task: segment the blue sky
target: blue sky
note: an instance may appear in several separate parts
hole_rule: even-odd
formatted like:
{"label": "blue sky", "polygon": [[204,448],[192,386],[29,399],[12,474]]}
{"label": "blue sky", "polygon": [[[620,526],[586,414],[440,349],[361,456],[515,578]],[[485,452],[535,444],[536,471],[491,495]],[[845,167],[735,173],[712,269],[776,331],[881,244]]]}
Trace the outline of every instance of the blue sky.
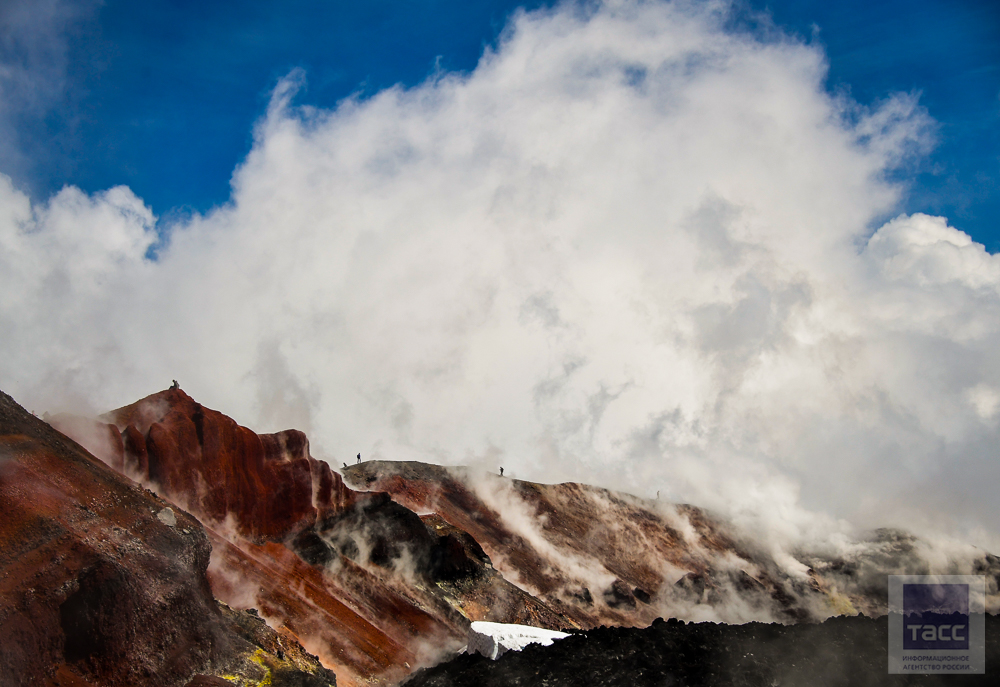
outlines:
{"label": "blue sky", "polygon": [[[33,62],[42,77],[58,81],[45,102],[13,111],[18,148],[0,157],[0,169],[40,200],[69,183],[92,193],[121,183],[130,186],[161,218],[189,210],[204,211],[228,199],[231,173],[250,149],[252,126],[262,114],[274,83],[296,66],[306,70],[307,84],[297,101],[328,108],[352,93],[370,94],[397,83],[413,86],[436,70],[473,70],[485,46],[493,44],[512,11],[542,5],[501,1],[405,0],[353,2],[300,0],[278,3],[248,0],[236,4],[157,0],[37,4],[64,15],[44,38],[66,40],[65,55],[51,55],[21,37],[26,25],[8,26],[1,48],[7,61]],[[918,163],[897,172],[911,187],[902,210],[942,215],[996,253],[1000,244],[1000,3],[984,0],[925,0],[847,1],[779,0],[749,6],[769,13],[776,26],[806,41],[818,41],[825,49],[830,65],[828,88],[846,91],[861,104],[872,104],[897,91],[920,92],[920,102],[939,124],[936,149]]]}

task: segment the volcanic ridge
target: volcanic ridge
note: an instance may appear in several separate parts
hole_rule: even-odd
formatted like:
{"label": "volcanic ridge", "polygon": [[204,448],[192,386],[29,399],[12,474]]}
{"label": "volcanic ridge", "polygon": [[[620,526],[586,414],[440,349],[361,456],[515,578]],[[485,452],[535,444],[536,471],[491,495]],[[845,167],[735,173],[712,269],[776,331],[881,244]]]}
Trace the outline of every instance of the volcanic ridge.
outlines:
{"label": "volcanic ridge", "polygon": [[[832,616],[885,615],[886,574],[985,574],[989,612],[997,612],[1000,559],[978,550],[942,565],[929,544],[904,532],[881,529],[846,554],[799,550],[793,567],[715,515],[693,506],[652,501],[583,484],[539,484],[458,468],[411,462],[368,461],[336,471],[311,455],[307,436],[296,430],[258,435],[174,387],[93,419],[59,414],[42,422],[0,394],[0,624],[9,640],[0,644],[0,669],[19,685],[178,685],[250,684],[327,685],[395,684],[460,652],[472,621],[512,623],[577,633],[552,647],[525,649],[524,658],[613,636],[641,643],[666,631],[690,633],[701,624],[663,624],[661,618],[728,623],[761,622],[785,638]],[[519,684],[481,676],[499,669],[462,656],[462,674],[419,673],[412,684]],[[678,680],[670,684],[703,684],[691,677]],[[856,617],[858,628],[876,622]]]}

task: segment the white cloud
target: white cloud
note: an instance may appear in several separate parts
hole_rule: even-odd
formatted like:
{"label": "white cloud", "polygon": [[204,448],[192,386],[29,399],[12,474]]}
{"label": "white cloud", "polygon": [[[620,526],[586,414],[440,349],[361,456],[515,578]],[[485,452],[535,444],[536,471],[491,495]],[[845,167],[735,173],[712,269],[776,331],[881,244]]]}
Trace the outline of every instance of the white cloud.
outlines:
{"label": "white cloud", "polygon": [[176,227],[156,263],[143,257],[154,236],[149,211],[124,188],[89,197],[71,189],[34,208],[8,185],[0,189],[0,324],[4,333],[0,387],[39,410],[87,399],[101,409],[123,404],[178,380],[197,399],[263,431],[278,421],[309,428],[314,452],[337,464],[355,454],[456,463],[491,455],[511,473],[537,479],[571,479],[713,506],[788,542],[837,525],[815,511],[860,522],[954,529],[996,548],[996,390],[999,386],[1000,262],[940,217],[901,216],[870,232],[894,212],[901,192],[885,172],[930,145],[930,121],[911,96],[893,96],[871,112],[824,92],[825,58],[814,46],[727,30],[726,4],[620,2],[583,10],[569,6],[517,16],[501,41],[470,74],[442,74],[414,89],[395,88],[327,111],[291,104],[299,74],[280,84],[248,157],[234,175],[231,203]]}
{"label": "white cloud", "polygon": [[982,420],[987,422],[993,420],[997,415],[998,410],[1000,410],[1000,392],[996,389],[984,384],[980,384],[966,389],[966,398],[974,408],[977,414]]}

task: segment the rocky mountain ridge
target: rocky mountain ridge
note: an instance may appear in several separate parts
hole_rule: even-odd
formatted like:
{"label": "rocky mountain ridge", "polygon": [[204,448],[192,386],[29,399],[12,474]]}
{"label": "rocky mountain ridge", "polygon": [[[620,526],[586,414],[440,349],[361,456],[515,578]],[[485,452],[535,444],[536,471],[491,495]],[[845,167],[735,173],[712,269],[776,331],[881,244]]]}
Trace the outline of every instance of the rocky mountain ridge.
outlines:
{"label": "rocky mountain ridge", "polygon": [[[470,622],[478,620],[524,624],[551,629],[589,630],[601,626],[645,627],[661,616],[688,620],[806,622],[841,614],[884,612],[885,574],[932,571],[923,541],[904,533],[883,530],[845,557],[802,551],[792,572],[762,546],[713,515],[695,507],[651,501],[582,484],[540,484],[482,474],[468,468],[375,461],[334,470],[311,455],[307,436],[295,430],[259,435],[195,401],[179,388],[172,388],[96,418],[53,416],[48,421],[119,473],[115,478],[171,507],[183,529],[202,533],[201,553],[210,593],[236,611],[255,609],[274,631],[299,643],[336,674],[340,685],[395,684],[417,669],[450,657],[464,644]],[[934,571],[987,574],[991,603],[996,607],[1000,561],[980,551]]]}
{"label": "rocky mountain ridge", "polygon": [[212,547],[198,520],[106,466],[75,442],[27,412],[0,391],[0,629],[0,671],[5,685],[92,687],[105,685],[196,686],[224,676],[235,683],[317,687],[336,685],[335,676],[303,650],[292,635],[215,601],[206,575]]}

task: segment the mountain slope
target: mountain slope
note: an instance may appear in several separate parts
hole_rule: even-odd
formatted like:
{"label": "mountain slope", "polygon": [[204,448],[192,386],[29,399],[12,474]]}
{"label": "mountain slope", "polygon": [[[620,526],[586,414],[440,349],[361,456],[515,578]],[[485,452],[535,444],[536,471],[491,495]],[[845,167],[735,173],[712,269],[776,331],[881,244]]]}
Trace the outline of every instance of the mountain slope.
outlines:
{"label": "mountain slope", "polygon": [[111,470],[70,439],[21,409],[10,397],[0,391],[0,623],[4,637],[0,645],[0,671],[5,685],[186,685],[198,675],[228,675],[242,684],[292,675],[308,686],[334,684],[335,678],[295,644],[294,639],[257,626],[214,601],[206,575],[210,553],[209,539],[197,520]]}
{"label": "mountain slope", "polygon": [[782,563],[765,547],[698,507],[651,501],[582,484],[538,484],[461,469],[407,462],[374,461],[345,468],[344,479],[353,488],[387,492],[392,498],[415,512],[433,513],[451,525],[467,532],[479,543],[502,574],[552,610],[572,620],[575,627],[590,628],[602,625],[645,626],[660,616],[729,622],[822,620],[832,615],[863,613],[873,616],[885,613],[888,574],[923,573],[988,574],[992,610],[1000,606],[996,583],[1000,577],[1000,559],[970,547],[963,558],[949,551],[946,556],[906,532],[880,531],[853,545],[850,559],[813,552],[796,552],[797,559]]}
{"label": "mountain slope", "polygon": [[179,389],[169,389],[104,415],[99,422],[63,416],[51,418],[52,423],[91,446],[103,459],[197,516],[204,523],[213,545],[209,576],[215,596],[236,608],[257,608],[273,626],[286,628],[336,672],[343,685],[396,682],[416,667],[437,661],[463,645],[470,619],[438,586],[449,584],[470,600],[477,599],[498,620],[507,622],[525,618],[525,609],[534,609],[533,619],[561,625],[568,621],[546,610],[498,575],[482,552],[463,532],[434,527],[384,494],[353,492],[327,464],[312,458],[306,436],[294,430],[260,436],[223,415],[200,405]]}
{"label": "mountain slope", "polygon": [[205,408],[175,387],[92,420],[59,416],[50,422],[89,447],[96,455],[202,520],[212,544],[209,578],[215,595],[236,609],[257,608],[273,627],[292,634],[336,672],[342,685],[394,683],[419,667],[447,658],[464,643],[470,620],[509,622],[553,629],[594,628],[603,625],[645,627],[658,617],[730,622],[822,620],[835,614],[884,614],[887,573],[987,574],[989,610],[996,610],[1000,560],[974,549],[942,552],[906,533],[880,530],[837,555],[821,549],[782,556],[699,508],[647,500],[581,484],[539,484],[482,474],[468,468],[376,461],[345,467],[342,476],[311,456],[306,435],[294,430],[259,436],[221,413]]}

